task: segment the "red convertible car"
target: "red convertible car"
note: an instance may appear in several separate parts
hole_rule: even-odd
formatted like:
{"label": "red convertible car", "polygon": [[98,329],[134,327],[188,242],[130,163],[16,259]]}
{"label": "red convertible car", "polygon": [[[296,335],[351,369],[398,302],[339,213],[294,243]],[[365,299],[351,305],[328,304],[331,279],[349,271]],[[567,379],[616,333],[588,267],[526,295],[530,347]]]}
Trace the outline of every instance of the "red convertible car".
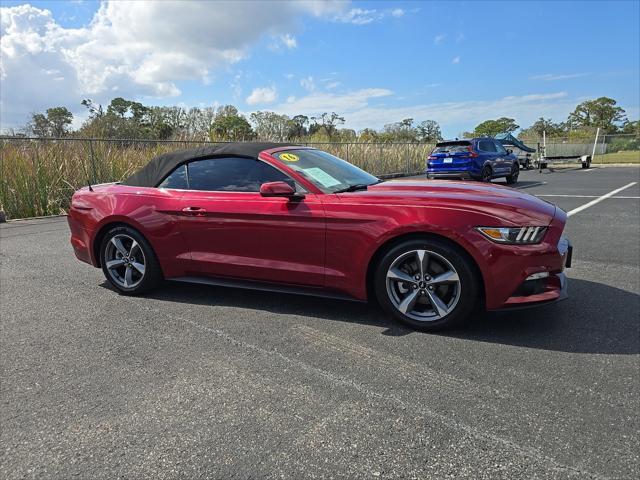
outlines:
{"label": "red convertible car", "polygon": [[79,259],[101,269],[109,282],[122,294],[140,294],[158,286],[163,279],[366,300],[375,298],[386,312],[397,319],[419,329],[434,330],[460,323],[478,307],[491,310],[537,305],[564,298],[566,289],[564,266],[570,266],[571,246],[563,234],[567,214],[552,204],[514,189],[487,184],[462,182],[397,180],[383,181],[334,156],[314,148],[268,143],[230,143],[174,152],[157,157],[124,182],[81,188],[73,196],[68,218],[72,245]]}

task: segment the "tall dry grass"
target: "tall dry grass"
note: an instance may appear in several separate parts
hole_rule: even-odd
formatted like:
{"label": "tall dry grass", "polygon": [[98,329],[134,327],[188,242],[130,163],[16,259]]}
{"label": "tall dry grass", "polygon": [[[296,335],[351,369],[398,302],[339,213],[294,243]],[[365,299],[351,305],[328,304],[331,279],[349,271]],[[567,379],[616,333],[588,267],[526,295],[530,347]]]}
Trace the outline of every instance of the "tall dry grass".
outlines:
{"label": "tall dry grass", "polygon": [[[89,179],[94,183],[120,181],[143,166],[154,156],[173,150],[201,145],[206,143],[179,142],[106,141],[98,140],[89,141],[68,139],[57,140],[0,139],[0,210],[4,209],[8,218],[22,218],[65,213],[73,191],[88,184]],[[354,164],[375,175],[386,175],[418,173],[424,169],[425,161],[433,146],[424,144],[318,143],[309,145],[325,150]]]}

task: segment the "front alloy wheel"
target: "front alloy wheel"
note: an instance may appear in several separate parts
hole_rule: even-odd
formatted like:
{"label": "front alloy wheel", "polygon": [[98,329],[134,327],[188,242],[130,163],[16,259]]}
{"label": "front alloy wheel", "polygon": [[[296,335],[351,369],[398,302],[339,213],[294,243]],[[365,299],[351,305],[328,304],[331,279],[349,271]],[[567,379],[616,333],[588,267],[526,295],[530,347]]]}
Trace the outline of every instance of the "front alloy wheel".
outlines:
{"label": "front alloy wheel", "polygon": [[444,319],[448,313],[454,309],[460,297],[460,281],[456,269],[443,257],[432,251],[419,249],[406,252],[393,261],[387,272],[387,293],[394,307],[403,314],[417,321],[431,321]]}
{"label": "front alloy wheel", "polygon": [[520,169],[519,170],[519,165],[516,161],[514,164],[510,175],[506,177],[506,180],[507,184],[513,184],[517,183]]}
{"label": "front alloy wheel", "polygon": [[418,329],[427,330],[436,330],[452,326],[466,319],[476,306],[478,299],[478,280],[469,258],[459,247],[446,241],[435,239],[411,240],[403,242],[389,250],[379,262],[374,279],[376,296],[382,308],[395,318]]}

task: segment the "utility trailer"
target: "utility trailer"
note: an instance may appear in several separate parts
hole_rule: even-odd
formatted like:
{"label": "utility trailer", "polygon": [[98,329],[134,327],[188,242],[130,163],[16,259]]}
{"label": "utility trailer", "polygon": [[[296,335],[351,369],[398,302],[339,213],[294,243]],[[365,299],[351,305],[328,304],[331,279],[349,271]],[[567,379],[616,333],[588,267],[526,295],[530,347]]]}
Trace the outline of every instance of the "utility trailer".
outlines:
{"label": "utility trailer", "polygon": [[549,156],[545,156],[542,149],[538,151],[538,159],[535,160],[534,163],[535,168],[542,170],[543,169],[548,168],[549,163],[568,163],[580,161],[582,168],[586,169],[590,168],[592,160],[592,155],[575,155]]}
{"label": "utility trailer", "polygon": [[533,162],[536,169],[540,170],[548,168],[550,163],[561,163],[580,162],[583,169],[587,169],[591,167],[592,159],[595,157],[600,128],[597,128],[596,134],[591,155],[568,155],[546,156],[546,132],[543,131],[543,143],[538,143],[537,150],[538,158]]}

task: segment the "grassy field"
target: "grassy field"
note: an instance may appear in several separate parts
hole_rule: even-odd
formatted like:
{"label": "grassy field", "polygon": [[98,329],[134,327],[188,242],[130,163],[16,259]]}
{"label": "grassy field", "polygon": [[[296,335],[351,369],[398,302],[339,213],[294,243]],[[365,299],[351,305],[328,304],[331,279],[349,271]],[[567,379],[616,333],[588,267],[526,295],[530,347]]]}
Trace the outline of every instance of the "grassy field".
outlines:
{"label": "grassy field", "polygon": [[[94,183],[120,181],[134,172],[156,155],[177,149],[202,145],[182,142],[167,143],[128,141],[81,141],[64,139],[55,141],[29,140],[0,140],[0,209],[5,211],[7,218],[22,218],[66,213],[73,190],[88,184],[88,178]],[[309,145],[325,150],[354,164],[375,175],[414,174],[422,171],[427,157],[434,145],[426,144],[318,143]],[[608,163],[640,163],[640,151],[622,151],[614,153],[596,156],[593,164]]]}
{"label": "grassy field", "polygon": [[[94,184],[122,180],[137,170],[156,155],[177,149],[197,146],[204,144],[131,142],[83,141],[64,140],[58,141],[18,140],[0,141],[0,209],[5,211],[7,218],[22,218],[66,213],[73,192],[80,187],[87,185],[89,178]],[[425,144],[323,144],[310,145],[330,152],[376,175],[385,175],[417,173],[424,169],[424,161],[434,146]]]}
{"label": "grassy field", "polygon": [[604,164],[629,163],[633,163],[637,164],[640,163],[640,151],[620,151],[613,153],[609,153],[602,155],[596,155],[593,163],[597,165],[601,163]]}

